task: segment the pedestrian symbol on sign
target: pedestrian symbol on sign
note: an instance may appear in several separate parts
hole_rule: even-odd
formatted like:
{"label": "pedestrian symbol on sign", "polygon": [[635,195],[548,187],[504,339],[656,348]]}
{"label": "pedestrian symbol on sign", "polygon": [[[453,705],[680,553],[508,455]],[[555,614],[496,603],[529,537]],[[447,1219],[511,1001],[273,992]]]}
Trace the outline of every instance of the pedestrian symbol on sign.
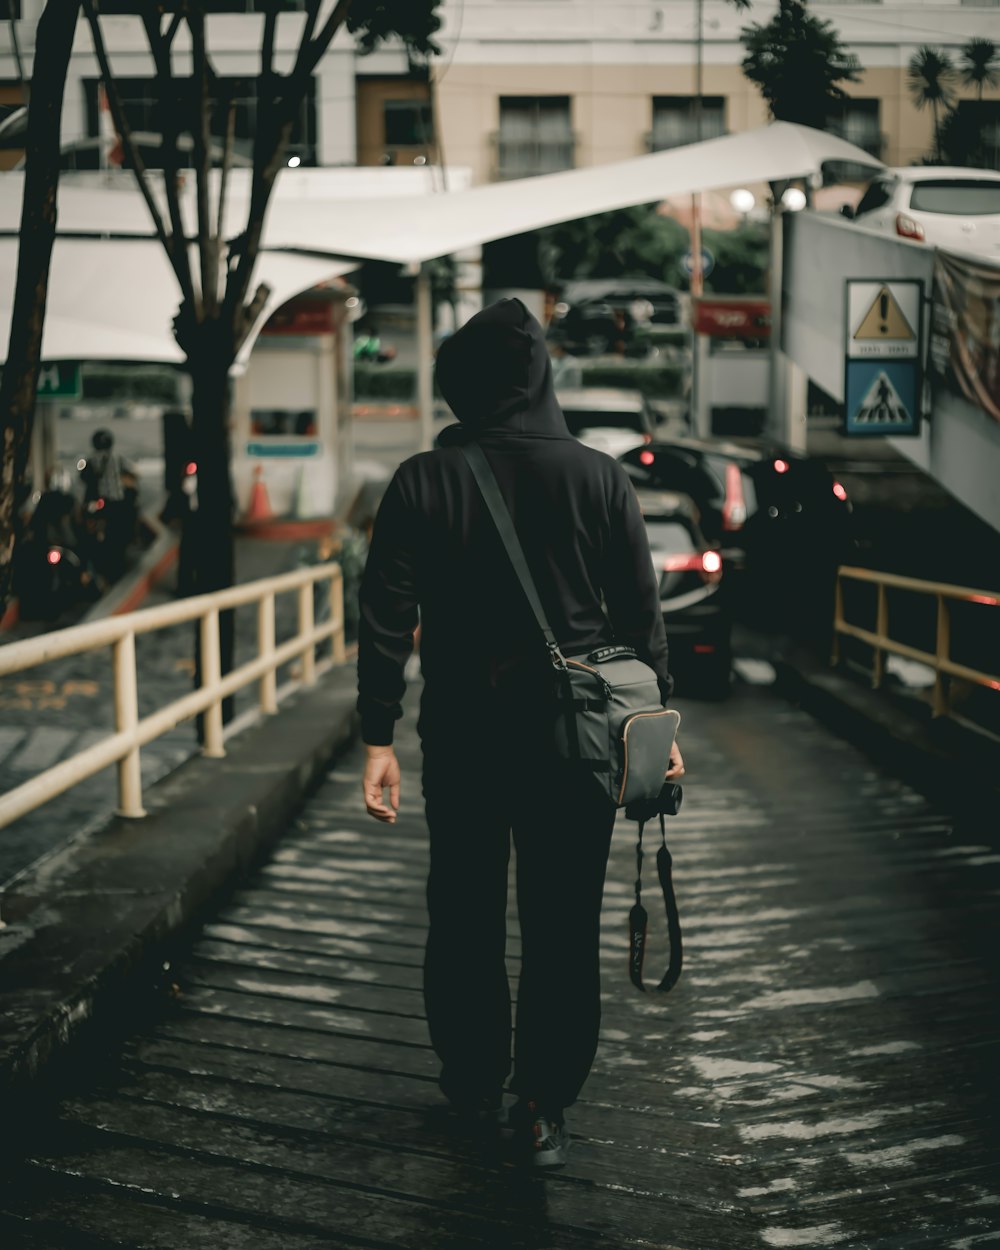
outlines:
{"label": "pedestrian symbol on sign", "polygon": [[885,372],[881,371],[873,382],[853,419],[855,425],[909,425],[911,421],[910,413]]}

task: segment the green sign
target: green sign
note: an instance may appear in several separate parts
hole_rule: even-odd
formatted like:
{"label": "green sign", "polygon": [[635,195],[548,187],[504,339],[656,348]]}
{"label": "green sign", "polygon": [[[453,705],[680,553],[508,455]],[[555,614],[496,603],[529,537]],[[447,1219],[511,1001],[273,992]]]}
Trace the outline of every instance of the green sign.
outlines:
{"label": "green sign", "polygon": [[249,457],[313,457],[319,454],[320,448],[317,442],[303,442],[293,443],[271,443],[251,442],[246,445],[246,452]]}
{"label": "green sign", "polygon": [[81,373],[79,364],[58,362],[60,363],[42,363],[40,370],[37,392],[38,399],[57,399],[78,400],[82,396]]}

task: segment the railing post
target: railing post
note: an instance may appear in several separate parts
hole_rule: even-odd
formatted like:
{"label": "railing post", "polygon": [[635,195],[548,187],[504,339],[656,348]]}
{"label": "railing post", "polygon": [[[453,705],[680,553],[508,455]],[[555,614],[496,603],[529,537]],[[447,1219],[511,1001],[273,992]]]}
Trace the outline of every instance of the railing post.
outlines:
{"label": "railing post", "polygon": [[[134,633],[128,632],[113,644],[115,726],[117,733],[134,733],[138,724],[138,707],[135,638]],[[118,815],[129,818],[139,818],[147,815],[142,805],[142,794],[140,749],[137,745],[118,762]]]}
{"label": "railing post", "polygon": [[948,713],[947,683],[949,678],[940,667],[942,661],[950,659],[950,608],[945,596],[939,593],[936,597],[937,603],[936,659],[935,680],[932,697],[932,716],[936,718]]}
{"label": "railing post", "polygon": [[329,590],[331,611],[338,622],[338,627],[332,638],[332,659],[335,664],[343,664],[346,660],[344,598],[344,587],[342,569],[338,566],[330,578],[330,586]]}
{"label": "railing post", "polygon": [[836,667],[840,660],[840,629],[844,622],[843,612],[844,608],[843,601],[843,584],[839,567],[835,579],[833,636],[832,637],[830,663],[831,667]]}
{"label": "railing post", "polygon": [[885,584],[880,580],[877,589],[876,633],[878,640],[873,661],[872,680],[872,688],[876,689],[880,687],[883,679],[884,671],[884,652],[881,645],[887,640],[888,624],[888,610],[886,588]]}
{"label": "railing post", "polygon": [[[260,658],[266,657],[273,662],[275,647],[275,596],[273,592],[263,596],[258,602],[258,654]],[[278,710],[276,672],[272,665],[261,677],[259,685],[260,711],[265,714],[275,714]]]}
{"label": "railing post", "polygon": [[310,581],[300,586],[298,592],[298,632],[300,638],[310,638],[309,645],[303,650],[301,659],[302,684],[306,686],[315,684],[316,678],[315,643],[311,639],[314,628],[314,582]]}
{"label": "railing post", "polygon": [[218,687],[221,680],[221,664],[219,630],[219,609],[213,608],[207,610],[200,622],[201,682],[202,689],[214,691],[216,696],[203,713],[203,755],[210,758],[223,758],[225,754],[223,739],[223,727],[221,699],[218,695]]}

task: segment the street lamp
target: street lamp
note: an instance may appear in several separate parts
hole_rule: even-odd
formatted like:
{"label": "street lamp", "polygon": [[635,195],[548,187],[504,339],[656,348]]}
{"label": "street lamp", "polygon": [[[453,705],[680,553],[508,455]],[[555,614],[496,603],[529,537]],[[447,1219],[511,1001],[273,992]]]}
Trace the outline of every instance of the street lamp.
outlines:
{"label": "street lamp", "polygon": [[798,187],[789,187],[783,193],[781,199],[781,203],[783,207],[790,211],[799,211],[805,207],[807,203],[807,198],[804,192]]}
{"label": "street lamp", "polygon": [[751,190],[745,188],[736,188],[730,195],[730,203],[733,209],[745,217],[752,211],[756,204],[756,198]]}

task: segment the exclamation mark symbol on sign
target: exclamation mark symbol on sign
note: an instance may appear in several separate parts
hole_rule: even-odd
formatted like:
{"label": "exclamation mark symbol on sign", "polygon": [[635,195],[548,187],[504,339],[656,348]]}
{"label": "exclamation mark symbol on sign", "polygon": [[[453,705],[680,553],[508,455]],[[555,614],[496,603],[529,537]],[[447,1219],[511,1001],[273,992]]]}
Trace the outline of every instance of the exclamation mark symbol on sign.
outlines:
{"label": "exclamation mark symbol on sign", "polygon": [[883,288],[879,297],[880,327],[880,333],[885,336],[889,331],[888,321],[889,301],[888,292]]}

